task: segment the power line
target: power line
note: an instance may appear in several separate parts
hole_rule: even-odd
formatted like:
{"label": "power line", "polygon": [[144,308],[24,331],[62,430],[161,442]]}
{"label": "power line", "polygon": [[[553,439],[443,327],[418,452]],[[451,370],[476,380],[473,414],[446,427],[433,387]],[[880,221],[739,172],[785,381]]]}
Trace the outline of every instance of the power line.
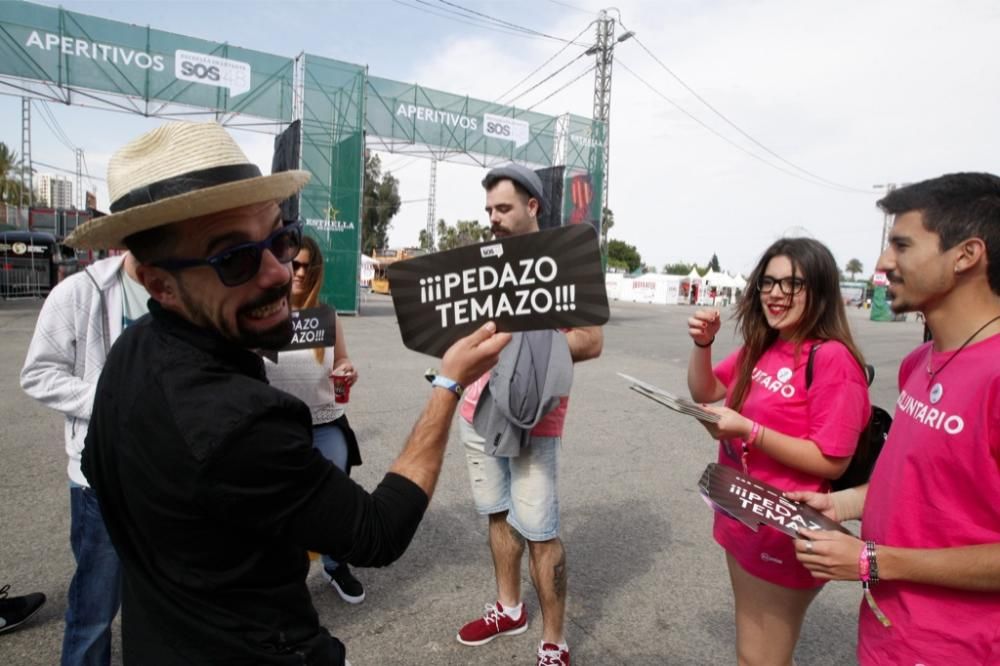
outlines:
{"label": "power line", "polygon": [[[430,9],[411,4],[402,0],[391,0],[395,3],[418,11],[482,29],[489,30],[512,36],[533,39],[542,39],[533,35],[502,29],[495,25],[484,21],[480,22],[473,22],[469,20],[464,20],[455,16],[456,12],[443,13]],[[431,3],[423,2],[422,4],[428,5]],[[419,3],[422,0],[414,0]]]}
{"label": "power line", "polygon": [[41,103],[42,109],[47,116],[51,119],[57,133],[62,139],[63,143],[73,151],[76,151],[77,147],[76,145],[69,137],[58,121],[48,103],[43,100]]}
{"label": "power line", "polygon": [[666,101],[682,113],[724,141],[753,158],[776,170],[803,181],[838,191],[861,192],[865,194],[870,194],[868,190],[863,191],[856,188],[849,188],[845,186],[832,186],[824,182],[804,177],[799,173],[786,169],[767,160],[730,139],[691,113],[664,94],[630,68],[618,57],[615,61],[634,77],[654,93]]}
{"label": "power line", "polygon": [[[571,43],[567,43],[560,48],[556,53],[532,71],[508,90],[495,99],[497,104],[502,103],[500,101],[542,69],[572,45]],[[573,39],[574,41],[584,34],[594,23],[593,21],[583,28]]]}
{"label": "power line", "polygon": [[633,40],[674,79],[716,115],[747,139],[767,153],[789,166],[817,180],[835,187],[870,194],[870,191],[858,188],[833,181],[810,171],[792,162],[768,147],[744,130],[720,111],[676,74],[637,37]]}
{"label": "power line", "polygon": [[548,95],[525,109],[527,111],[533,110],[536,107],[579,80],[584,76],[592,72],[596,69],[596,65],[592,65],[567,83],[565,84]]}
{"label": "power line", "polygon": [[84,173],[85,173],[91,186],[97,188],[93,178],[89,172],[89,166],[86,161],[85,152],[81,151],[81,155],[83,166]]}
{"label": "power line", "polygon": [[419,162],[423,158],[419,157],[414,157],[407,161],[403,161],[398,165],[394,167],[386,167],[385,170],[386,173],[391,173],[395,174],[402,170]]}
{"label": "power line", "polygon": [[[41,162],[37,160],[33,160],[32,163],[33,165],[37,165],[48,168],[53,170],[62,172],[74,175],[76,175],[76,171]],[[102,178],[95,176],[91,176],[90,179],[106,182],[104,178]]]}
{"label": "power line", "polygon": [[75,152],[76,148],[59,125],[45,102],[40,101],[36,105],[41,112],[39,116],[52,133],[54,137],[68,149]]}
{"label": "power line", "polygon": [[559,0],[546,0],[553,4],[562,6],[576,11],[582,13],[592,15],[596,12],[588,10],[582,8],[567,2],[563,2]]}
{"label": "power line", "polygon": [[515,102],[553,78],[585,56],[586,52],[584,51],[558,69],[551,73],[546,77],[507,102],[506,105],[511,106]]}
{"label": "power line", "polygon": [[[569,43],[575,43],[571,40],[568,40],[529,28],[510,22],[492,16],[475,10],[469,9],[457,3],[446,0],[437,0],[441,4],[453,7],[466,14],[482,17],[497,24],[509,27],[523,32],[552,40]],[[416,0],[422,4],[426,4],[426,0]],[[579,46],[590,46],[580,42]]]}

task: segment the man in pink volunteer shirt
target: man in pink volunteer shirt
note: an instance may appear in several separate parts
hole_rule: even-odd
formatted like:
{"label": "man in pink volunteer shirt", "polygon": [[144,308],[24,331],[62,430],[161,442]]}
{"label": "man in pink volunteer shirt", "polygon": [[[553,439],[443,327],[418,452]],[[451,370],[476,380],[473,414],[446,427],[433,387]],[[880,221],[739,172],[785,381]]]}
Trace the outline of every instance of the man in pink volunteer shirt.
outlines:
{"label": "man in pink volunteer shirt", "polygon": [[[536,663],[540,666],[569,666],[569,652],[563,630],[567,584],[566,555],[559,533],[557,477],[561,439],[568,403],[567,396],[532,429],[530,445],[522,448],[517,458],[494,457],[484,452],[484,439],[472,426],[476,406],[490,373],[486,374],[466,389],[460,410],[459,433],[465,448],[476,511],[489,518],[489,541],[495,569],[498,598],[496,604],[487,604],[483,616],[464,625],[456,636],[459,642],[472,646],[482,645],[501,635],[521,634],[528,629],[528,613],[521,600],[521,562],[527,541],[531,576],[541,607],[543,627]],[[497,239],[539,231],[538,218],[546,204],[540,179],[530,168],[512,164],[491,170],[483,181],[492,233]],[[573,363],[600,356],[604,340],[600,327],[585,327],[564,331]]]}
{"label": "man in pink volunteer shirt", "polygon": [[954,173],[894,190],[878,204],[895,218],[889,242],[876,269],[887,273],[894,312],[921,311],[934,337],[903,359],[899,374],[899,394],[892,428],[868,485],[827,495],[804,493],[791,494],[840,521],[861,517],[863,542],[839,533],[802,531],[807,538],[796,543],[797,558],[819,578],[866,581],[867,593],[860,610],[858,656],[860,664],[1000,664],[1000,360],[1000,177],[983,173]]}

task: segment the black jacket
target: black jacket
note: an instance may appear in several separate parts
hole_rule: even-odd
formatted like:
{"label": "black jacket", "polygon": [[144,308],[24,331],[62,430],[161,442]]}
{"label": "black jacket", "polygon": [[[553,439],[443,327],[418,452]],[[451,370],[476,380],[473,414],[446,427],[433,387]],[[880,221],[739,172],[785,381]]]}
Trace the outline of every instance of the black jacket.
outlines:
{"label": "black jacket", "polygon": [[424,492],[407,479],[390,473],[370,495],[312,448],[310,413],[303,403],[267,384],[260,358],[211,331],[197,327],[151,302],[151,313],[125,331],[113,347],[99,381],[83,458],[83,470],[98,497],[107,528],[123,564],[123,651],[126,664],[343,664],[345,647],[321,627],[305,583],[308,567],[307,549],[330,554],[338,560],[362,566],[384,566],[399,557],[410,542],[429,500]]}

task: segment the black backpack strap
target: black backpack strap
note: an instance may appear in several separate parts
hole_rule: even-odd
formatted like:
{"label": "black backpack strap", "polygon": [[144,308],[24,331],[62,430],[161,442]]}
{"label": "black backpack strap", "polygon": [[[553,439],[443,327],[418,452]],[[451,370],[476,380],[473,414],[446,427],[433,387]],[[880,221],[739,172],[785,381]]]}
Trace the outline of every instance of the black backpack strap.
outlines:
{"label": "black backpack strap", "polygon": [[[823,344],[818,342],[810,348],[806,368],[806,389],[810,388],[813,378],[813,371],[815,351]],[[871,387],[875,377],[875,369],[873,365],[865,364],[863,369],[868,387]]]}
{"label": "black backpack strap", "polygon": [[813,380],[813,370],[815,353],[818,347],[820,347],[822,343],[818,343],[811,346],[808,356],[806,367],[806,384],[805,384],[807,391],[810,387]]}

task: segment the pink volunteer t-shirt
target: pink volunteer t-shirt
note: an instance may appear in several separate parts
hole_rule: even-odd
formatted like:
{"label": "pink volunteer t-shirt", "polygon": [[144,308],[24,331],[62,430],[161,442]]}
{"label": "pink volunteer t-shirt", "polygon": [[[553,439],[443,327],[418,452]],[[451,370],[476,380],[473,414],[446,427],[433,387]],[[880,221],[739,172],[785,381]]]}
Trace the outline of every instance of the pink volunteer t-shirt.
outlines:
{"label": "pink volunteer t-shirt", "polygon": [[[530,435],[540,437],[561,437],[568,407],[568,396],[562,396],[558,406],[544,416],[532,430]],[[461,417],[471,424],[473,420],[475,409],[481,394],[491,375],[487,372],[471,385],[465,388],[463,392],[463,399],[460,411]]]}
{"label": "pink volunteer t-shirt", "polygon": [[[873,473],[865,504],[862,527],[863,537],[888,546],[915,548],[943,548],[1000,542],[1000,334],[965,348],[948,363],[954,352],[932,352],[931,343],[920,346],[903,360],[899,374],[899,396],[890,433]],[[873,597],[894,626],[884,629],[864,602],[860,610],[858,658],[863,665],[904,664],[1000,664],[1000,593],[966,591],[906,582],[882,581],[872,588]],[[945,368],[932,380],[926,369],[929,361],[931,369]],[[930,398],[937,383],[943,388],[936,402]]]}
{"label": "pink volunteer t-shirt", "polygon": [[[805,341],[797,354],[795,344],[778,339],[760,358],[753,371],[751,387],[740,413],[769,430],[814,442],[825,455],[845,458],[853,454],[860,434],[867,423],[871,409],[863,370],[845,345],[834,341],[824,341],[815,353],[812,384],[807,392],[805,376],[809,350],[817,341]],[[823,582],[813,577],[795,558],[792,538],[776,530],[761,525],[756,533],[732,518],[716,513],[714,525],[714,538],[748,572],[761,579],[790,588],[806,589],[821,586]],[[749,453],[747,464],[750,475],[784,490],[826,491],[830,485],[826,479],[792,469],[776,461],[754,447]],[[727,388],[727,404],[735,385],[741,347],[716,366],[713,372]],[[741,470],[741,441],[720,441],[719,463]]]}
{"label": "pink volunteer t-shirt", "polygon": [[[568,409],[569,396],[562,396],[559,405],[543,417],[532,430],[530,434],[537,437],[562,437],[565,419]],[[463,391],[463,398],[460,410],[460,416],[469,423],[473,423],[474,415],[479,398],[489,379],[491,373],[487,372]],[[571,329],[557,329],[564,334]]]}

